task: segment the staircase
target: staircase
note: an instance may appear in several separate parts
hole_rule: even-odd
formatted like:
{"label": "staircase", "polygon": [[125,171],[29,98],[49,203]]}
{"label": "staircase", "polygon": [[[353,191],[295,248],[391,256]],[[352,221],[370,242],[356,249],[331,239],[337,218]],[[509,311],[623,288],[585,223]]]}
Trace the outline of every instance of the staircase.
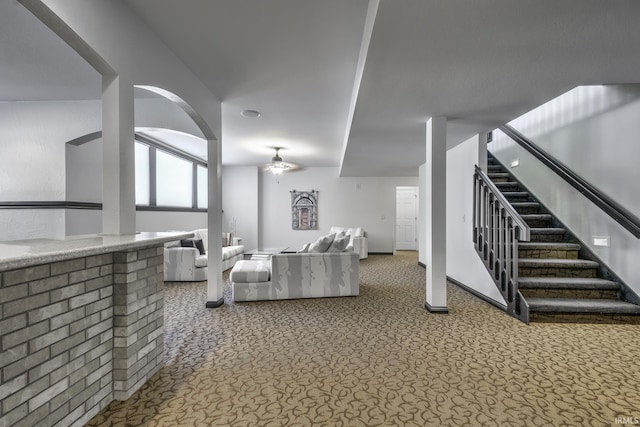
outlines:
{"label": "staircase", "polygon": [[517,287],[523,300],[517,305],[528,311],[528,315],[516,316],[531,322],[629,323],[640,324],[640,306],[624,301],[621,285],[605,276],[605,271],[599,263],[589,259],[576,238],[550,213],[493,157],[489,157],[487,175],[497,188],[530,228],[530,241],[518,243],[517,270],[516,275]]}

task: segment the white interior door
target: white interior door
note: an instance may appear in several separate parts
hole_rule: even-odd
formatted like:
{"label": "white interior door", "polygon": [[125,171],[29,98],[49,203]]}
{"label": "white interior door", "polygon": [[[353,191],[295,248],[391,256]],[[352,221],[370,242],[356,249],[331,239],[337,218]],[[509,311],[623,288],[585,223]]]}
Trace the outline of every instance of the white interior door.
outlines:
{"label": "white interior door", "polygon": [[417,250],[418,201],[418,187],[396,187],[396,250]]}

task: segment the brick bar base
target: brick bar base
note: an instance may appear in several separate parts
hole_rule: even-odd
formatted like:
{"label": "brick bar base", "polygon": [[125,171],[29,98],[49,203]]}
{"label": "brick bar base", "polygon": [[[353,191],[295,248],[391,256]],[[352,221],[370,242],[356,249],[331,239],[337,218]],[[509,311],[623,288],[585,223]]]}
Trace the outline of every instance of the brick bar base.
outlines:
{"label": "brick bar base", "polygon": [[163,247],[161,246],[114,254],[114,368],[113,372],[114,382],[114,400],[126,400],[160,369],[163,363],[164,347],[163,329],[164,325],[163,296],[164,287],[163,274]]}
{"label": "brick bar base", "polygon": [[82,426],[113,400],[126,400],[163,365],[163,245],[126,251],[79,258],[0,273],[0,427],[44,425]]}

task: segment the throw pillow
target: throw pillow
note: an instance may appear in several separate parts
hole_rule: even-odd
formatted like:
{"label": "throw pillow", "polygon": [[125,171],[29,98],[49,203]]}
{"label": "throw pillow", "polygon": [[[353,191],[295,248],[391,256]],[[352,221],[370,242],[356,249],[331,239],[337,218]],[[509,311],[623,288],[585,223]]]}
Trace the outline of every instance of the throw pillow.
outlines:
{"label": "throw pillow", "polygon": [[200,255],[205,255],[206,253],[204,246],[203,240],[201,239],[194,239],[195,246],[199,251]]}
{"label": "throw pillow", "polygon": [[344,252],[349,243],[350,239],[350,235],[342,233],[342,236],[336,236],[336,237],[327,251],[328,252]]}
{"label": "throw pillow", "polygon": [[309,253],[321,253],[326,252],[335,238],[335,234],[328,234],[330,235],[323,236],[317,239],[309,248]]}
{"label": "throw pillow", "polygon": [[192,239],[182,239],[184,240],[180,240],[180,246],[183,247],[195,247],[195,244]]}
{"label": "throw pillow", "polygon": [[301,249],[296,252],[299,253],[307,253],[309,252],[309,248],[311,245],[311,243],[306,243]]}
{"label": "throw pillow", "polygon": [[180,246],[183,247],[192,247],[198,249],[200,255],[205,255],[204,245],[202,239],[185,239],[180,241]]}

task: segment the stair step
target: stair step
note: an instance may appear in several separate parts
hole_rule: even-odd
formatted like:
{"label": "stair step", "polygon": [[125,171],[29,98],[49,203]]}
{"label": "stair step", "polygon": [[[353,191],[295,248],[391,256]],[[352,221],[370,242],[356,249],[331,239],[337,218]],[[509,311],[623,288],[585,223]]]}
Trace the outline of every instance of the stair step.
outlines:
{"label": "stair step", "polygon": [[570,268],[583,269],[598,268],[599,264],[595,261],[580,259],[575,260],[569,259],[551,259],[526,258],[522,259],[519,259],[519,266],[524,267],[547,267]]}
{"label": "stair step", "polygon": [[607,299],[573,299],[551,298],[527,298],[526,300],[529,306],[529,318],[530,322],[542,321],[543,322],[573,322],[596,323],[629,323],[636,324],[640,323],[640,306],[623,301]]}
{"label": "stair step", "polygon": [[546,228],[530,228],[531,238],[531,242],[561,242],[564,238],[566,232],[565,228],[550,227]]}
{"label": "stair step", "polygon": [[553,217],[549,214],[521,214],[522,218],[526,220],[551,220]]}
{"label": "stair step", "polygon": [[501,182],[493,183],[498,187],[512,187],[519,186],[519,183],[514,181],[507,181],[503,182]]}
{"label": "stair step", "polygon": [[590,260],[572,259],[524,258],[518,260],[518,271],[520,277],[536,277],[540,276],[549,277],[596,277],[598,271],[599,263]]}
{"label": "stair step", "polygon": [[539,212],[542,207],[538,202],[512,202],[511,204],[514,208],[518,212],[522,215],[523,214],[535,213]]}
{"label": "stair step", "polygon": [[519,254],[519,258],[551,258],[574,259],[578,259],[578,253],[580,249],[580,245],[571,243],[555,242],[522,242],[518,244]]}
{"label": "stair step", "polygon": [[521,214],[522,218],[532,227],[543,227],[550,224],[553,218],[550,214]]}
{"label": "stair step", "polygon": [[531,197],[529,192],[523,191],[502,191],[503,196],[508,200],[509,200],[518,199],[516,200],[528,199]]}
{"label": "stair step", "polygon": [[573,278],[551,277],[524,277],[518,280],[518,287],[527,300],[530,298],[557,298],[580,299],[617,299],[620,288],[619,284],[611,281],[597,278]]}
{"label": "stair step", "polygon": [[598,278],[571,278],[549,277],[523,277],[518,280],[518,285],[519,289],[581,289],[614,290],[619,290],[621,286],[617,283],[609,280]]}
{"label": "stair step", "polygon": [[621,314],[631,314],[640,315],[640,306],[630,303],[618,300],[600,299],[577,300],[571,299],[544,298],[530,298],[526,300],[531,311],[542,312],[559,312],[582,313],[598,313]]}
{"label": "stair step", "polygon": [[506,172],[491,172],[493,173],[488,173],[488,177],[493,180],[493,179],[497,179],[510,178],[510,174]]}

